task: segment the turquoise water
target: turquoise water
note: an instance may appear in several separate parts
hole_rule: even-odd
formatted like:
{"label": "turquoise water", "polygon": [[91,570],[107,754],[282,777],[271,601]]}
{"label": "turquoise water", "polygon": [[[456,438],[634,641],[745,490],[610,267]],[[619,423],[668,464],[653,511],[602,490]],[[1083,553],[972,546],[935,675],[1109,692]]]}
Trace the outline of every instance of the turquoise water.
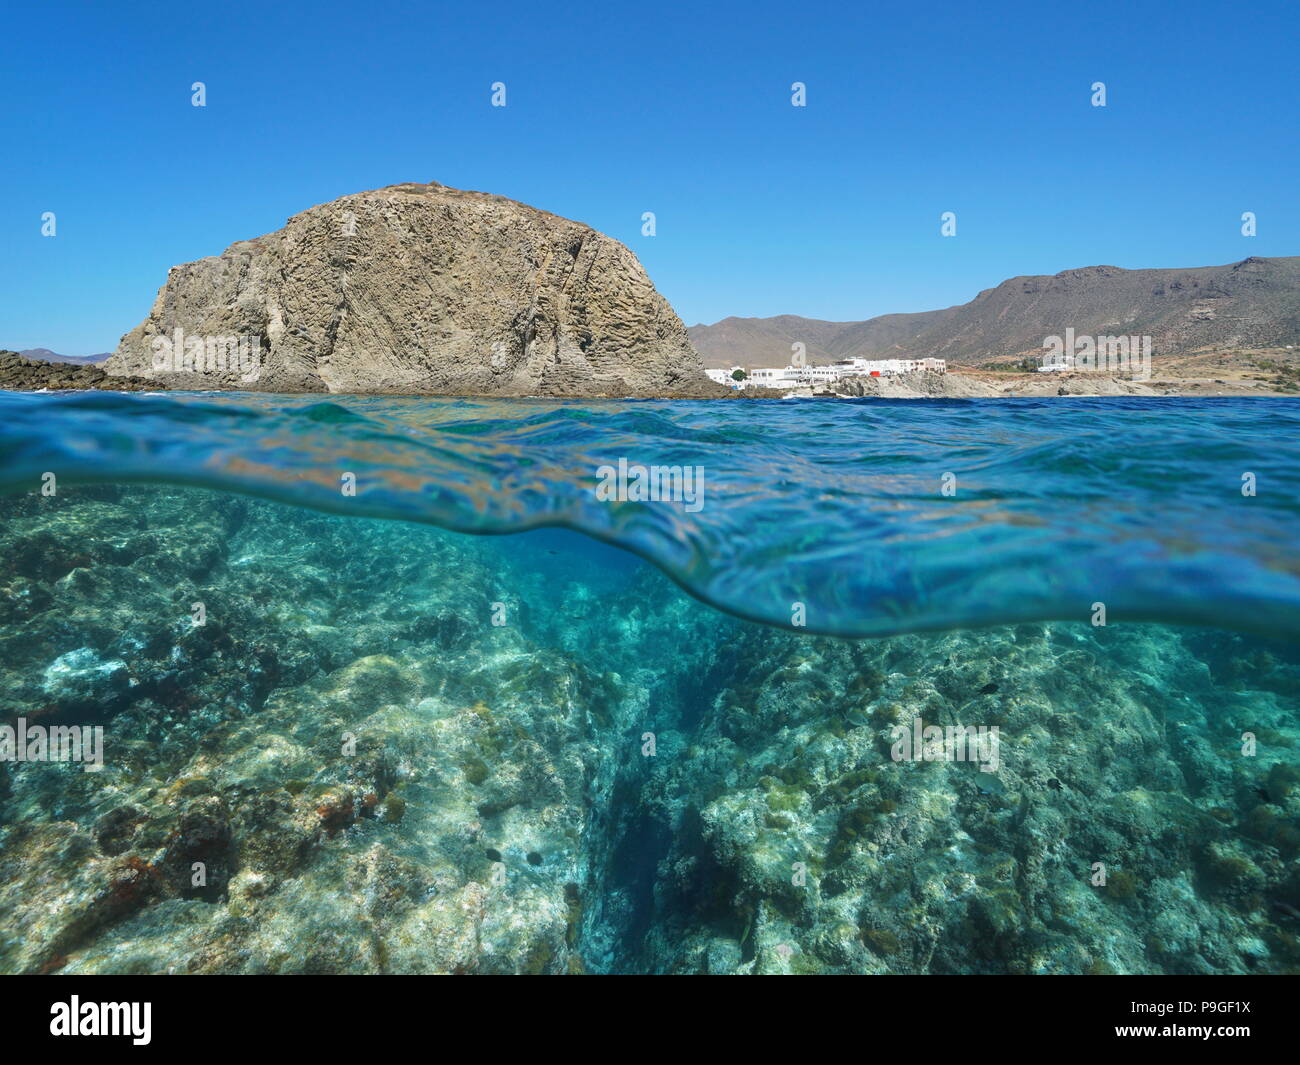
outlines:
{"label": "turquoise water", "polygon": [[[546,402],[88,393],[0,397],[0,724],[104,729],[102,766],[0,759],[0,972],[183,972],[1274,973],[1300,966],[1300,616],[1296,559],[1300,401],[1230,400]],[[678,499],[601,499],[602,466],[699,468]],[[998,731],[998,747],[900,757],[900,738],[934,727]]]}
{"label": "turquoise water", "polygon": [[[1300,576],[1293,547],[1300,510],[1300,402],[1288,400],[1128,398],[978,401],[505,402],[374,397],[341,399],[87,394],[72,396],[0,395],[0,448],[4,491],[28,491],[47,470],[70,481],[144,481],[205,486],[349,514],[410,519],[468,533],[508,533],[546,526],[568,528],[636,552],[704,601],[740,616],[789,627],[795,603],[804,603],[807,630],[852,637],[1043,619],[1088,619],[1101,601],[1111,618],[1219,625],[1286,637],[1300,634]],[[597,470],[622,458],[632,464],[695,467],[704,471],[701,507],[596,499]],[[343,472],[356,474],[355,496],[340,493]]]}

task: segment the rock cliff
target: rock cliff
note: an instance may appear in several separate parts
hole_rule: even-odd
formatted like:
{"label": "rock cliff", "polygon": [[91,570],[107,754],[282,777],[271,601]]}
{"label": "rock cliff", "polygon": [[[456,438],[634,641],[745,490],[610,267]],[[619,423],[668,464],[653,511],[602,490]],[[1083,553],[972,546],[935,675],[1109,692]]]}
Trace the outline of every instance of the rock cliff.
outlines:
{"label": "rock cliff", "polygon": [[153,377],[168,387],[298,392],[364,392],[568,396],[708,396],[723,392],[707,379],[684,326],[628,248],[586,226],[504,198],[432,184],[405,184],[353,195],[299,213],[277,232],[231,245],[223,254],[172,268],[147,319],[124,337],[104,368],[109,374]]}

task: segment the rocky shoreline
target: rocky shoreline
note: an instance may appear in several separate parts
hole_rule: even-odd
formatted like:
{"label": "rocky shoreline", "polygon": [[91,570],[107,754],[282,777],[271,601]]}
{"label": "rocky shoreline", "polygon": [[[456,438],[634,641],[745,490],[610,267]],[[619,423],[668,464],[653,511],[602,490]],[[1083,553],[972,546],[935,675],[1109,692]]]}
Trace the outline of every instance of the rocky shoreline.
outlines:
{"label": "rocky shoreline", "polygon": [[29,359],[13,351],[0,350],[0,390],[19,391],[90,390],[134,391],[159,390],[164,387],[156,382],[133,376],[111,376],[98,366],[67,363],[47,362]]}
{"label": "rocky shoreline", "polygon": [[[998,383],[977,375],[924,373],[898,379],[872,378],[842,382],[836,391],[815,390],[811,388],[734,390],[720,386],[658,391],[649,396],[625,390],[591,393],[585,399],[674,399],[879,398],[892,399],[1054,397],[1086,398],[1118,395],[1159,396],[1214,394],[1286,395],[1266,388],[1237,391],[1209,391],[1202,387],[1188,387],[1176,380],[1163,379],[1141,382],[1117,376],[1078,373],[1042,375]],[[180,381],[108,374],[98,366],[47,362],[29,359],[13,351],[0,350],[0,391],[102,390],[128,392],[178,390]],[[491,393],[389,393],[488,399]],[[247,391],[300,395],[296,390],[251,388]],[[188,379],[184,387],[202,391],[212,384]],[[552,395],[539,394],[514,398],[560,398]]]}
{"label": "rocky shoreline", "polygon": [[806,387],[784,390],[766,388],[746,390],[740,394],[754,398],[882,398],[886,399],[1077,398],[1097,398],[1111,396],[1286,396],[1294,393],[1266,386],[1246,387],[1237,382],[1155,377],[1142,381],[1120,375],[1077,372],[1041,374],[1001,375],[953,372],[945,373],[918,373],[892,378],[868,377],[841,381],[833,391]]}

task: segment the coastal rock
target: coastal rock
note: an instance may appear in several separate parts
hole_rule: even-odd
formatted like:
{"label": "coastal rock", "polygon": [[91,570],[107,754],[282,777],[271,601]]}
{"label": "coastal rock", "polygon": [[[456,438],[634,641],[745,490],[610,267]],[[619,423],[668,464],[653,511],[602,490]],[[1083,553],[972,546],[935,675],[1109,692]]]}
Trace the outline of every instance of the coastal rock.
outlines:
{"label": "coastal rock", "polygon": [[129,374],[118,375],[111,378],[99,366],[45,361],[26,357],[14,351],[0,350],[0,389],[13,391],[112,389],[122,391],[157,390],[165,385]]}
{"label": "coastal rock", "polygon": [[875,397],[895,399],[1002,397],[1088,396],[1117,395],[1156,395],[1163,391],[1149,383],[1113,374],[1095,373],[1059,373],[1015,375],[1002,382],[995,375],[914,373],[890,377],[863,377],[843,379],[834,386],[837,395],[855,397]]}
{"label": "coastal rock", "polygon": [[684,326],[628,248],[582,224],[494,195],[429,184],[398,185],[344,197],[293,216],[281,231],[231,245],[224,254],[173,267],[147,319],[124,337],[104,368],[112,375],[140,375],[183,388],[302,392],[469,394],[567,396],[706,396],[726,393],[707,379]]}

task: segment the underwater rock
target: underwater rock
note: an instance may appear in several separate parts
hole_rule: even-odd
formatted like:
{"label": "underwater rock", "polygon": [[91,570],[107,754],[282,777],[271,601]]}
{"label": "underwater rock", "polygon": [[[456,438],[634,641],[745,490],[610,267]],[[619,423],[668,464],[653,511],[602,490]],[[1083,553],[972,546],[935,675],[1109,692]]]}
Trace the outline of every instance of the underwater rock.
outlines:
{"label": "underwater rock", "polygon": [[129,685],[130,680],[125,663],[118,659],[103,661],[90,648],[81,648],[60,656],[45,669],[41,691],[45,697],[62,708],[69,710],[104,710],[118,702]]}
{"label": "underwater rock", "polygon": [[148,819],[148,812],[141,806],[134,804],[125,804],[108,810],[96,819],[93,826],[93,834],[101,852],[108,856],[116,856],[127,850],[140,824]]}
{"label": "underwater rock", "polygon": [[[0,581],[29,605],[0,618],[4,712],[27,714],[62,701],[106,727],[105,762],[99,773],[35,762],[0,766],[0,969],[6,972],[367,973],[1119,973],[1282,972],[1300,964],[1300,775],[1295,768],[1300,663],[1294,650],[1159,626],[1026,625],[868,641],[808,637],[719,617],[643,566],[613,575],[515,541],[317,515],[190,490],[126,489],[112,497],[71,489],[48,509],[0,499],[4,540],[26,550],[30,571],[0,555]],[[919,725],[999,728],[997,771],[972,760],[893,759],[895,733]],[[490,607],[505,589],[533,607],[494,627]],[[553,608],[575,580],[588,586],[572,618]],[[1249,730],[1260,750],[1246,758],[1237,739]],[[206,625],[193,625],[189,605],[206,603]],[[620,603],[616,621],[590,603]]]}

